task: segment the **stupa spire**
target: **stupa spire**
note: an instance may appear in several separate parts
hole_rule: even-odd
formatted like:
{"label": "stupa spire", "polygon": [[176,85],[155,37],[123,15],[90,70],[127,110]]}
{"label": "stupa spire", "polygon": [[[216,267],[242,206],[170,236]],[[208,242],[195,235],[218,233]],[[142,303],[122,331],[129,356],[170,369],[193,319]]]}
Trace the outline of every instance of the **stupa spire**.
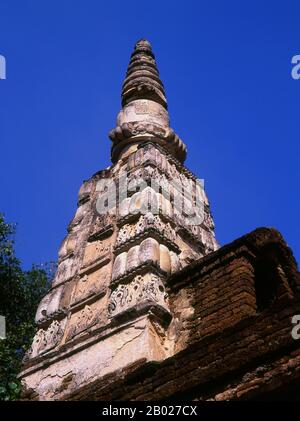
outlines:
{"label": "stupa spire", "polygon": [[[58,267],[50,289],[41,301],[36,314],[37,332],[25,357],[21,375],[24,399],[57,400],[79,399],[99,381],[106,384],[109,377],[112,387],[118,389],[121,377],[140,367],[149,367],[148,363],[166,360],[184,349],[194,311],[191,285],[182,286],[178,281],[173,285],[174,276],[192,262],[218,249],[208,201],[203,186],[189,170],[182,165],[185,157],[185,146],[170,127],[163,86],[159,78],[152,50],[148,41],[142,40],[135,45],[122,91],[123,106],[118,115],[116,128],[111,132],[113,165],[96,173],[81,185],[78,197],[78,207],[58,254]],[[190,273],[191,284],[196,283],[192,265]],[[203,285],[210,284],[203,274]],[[176,292],[183,287],[183,294]]]}
{"label": "stupa spire", "polygon": [[130,102],[137,99],[149,99],[159,103],[167,110],[167,103],[163,84],[159,77],[157,66],[150,42],[144,39],[140,39],[135,45],[127,71],[122,91],[122,105],[123,107]]}
{"label": "stupa spire", "polygon": [[151,44],[146,39],[141,39],[135,45],[128,67],[122,89],[122,108],[118,115],[116,127],[108,134],[113,143],[111,156],[113,163],[119,160],[129,149],[131,150],[139,144],[151,141],[158,144],[179,161],[184,162],[186,155],[186,146],[169,125],[169,115],[167,109],[167,103],[163,84],[160,78]]}

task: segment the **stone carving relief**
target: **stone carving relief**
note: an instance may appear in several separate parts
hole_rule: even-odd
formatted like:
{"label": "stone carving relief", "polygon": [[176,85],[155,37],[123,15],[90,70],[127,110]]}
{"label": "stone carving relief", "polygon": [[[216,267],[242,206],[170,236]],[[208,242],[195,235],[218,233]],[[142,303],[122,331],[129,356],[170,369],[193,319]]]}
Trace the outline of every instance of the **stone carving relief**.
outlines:
{"label": "stone carving relief", "polygon": [[[106,230],[110,229],[112,234],[113,230],[113,226],[115,219],[115,215],[108,213],[107,214],[101,215],[97,215],[93,222],[89,236],[90,241],[93,241],[96,237],[97,239],[97,235]],[[97,212],[96,208],[94,212]]]}
{"label": "stone carving relief", "polygon": [[[113,268],[112,280],[114,281],[119,278],[126,275],[134,268],[136,268],[141,265],[150,264],[161,268],[163,271],[167,269],[169,274],[171,270],[171,264],[165,264],[170,259],[169,253],[169,249],[166,247],[160,247],[158,241],[153,238],[149,237],[144,240],[138,245],[133,247],[127,252],[123,252],[116,256],[114,263]],[[134,252],[131,251],[133,248]]]}
{"label": "stone carving relief", "polygon": [[182,197],[181,202],[184,198],[194,204],[196,195],[204,202],[201,195],[198,192],[201,187],[196,185],[193,179],[185,176],[177,171],[170,178],[170,173],[166,174],[156,167],[147,164],[146,166],[130,172],[128,178],[128,191],[134,193],[140,191],[145,188],[145,184],[152,187],[156,192],[161,192],[168,200],[172,199],[173,202],[175,197]]}
{"label": "stone carving relief", "polygon": [[[178,163],[177,167],[172,161],[171,157],[169,155],[168,157],[155,146],[153,144],[149,143],[142,148],[137,151],[134,155],[134,168],[140,165],[151,164],[155,168],[159,170],[164,172],[169,178],[179,178],[183,171],[191,176],[191,173],[181,166],[177,170]],[[186,176],[183,174],[184,178]]]}
{"label": "stone carving relief", "polygon": [[71,305],[74,306],[74,304],[78,303],[98,294],[104,293],[109,284],[111,275],[111,265],[106,265],[97,270],[89,274],[85,274],[79,278],[75,287],[71,301]]}
{"label": "stone carving relief", "polygon": [[140,303],[154,302],[166,308],[167,308],[167,294],[162,281],[156,274],[149,273],[142,276],[140,275],[136,276],[130,284],[119,284],[115,290],[111,294],[108,308],[109,316],[111,317],[132,307]]}
{"label": "stone carving relief", "polygon": [[[188,230],[191,236],[199,237],[196,241],[201,241],[200,236],[200,226],[209,225],[209,229],[213,230],[209,209],[202,200],[201,204],[195,201],[195,189],[191,188],[187,198],[185,192],[181,191],[181,187],[184,183],[188,189],[193,179],[180,175],[178,182],[178,188],[172,185],[168,185],[162,193],[158,192],[158,186],[162,186],[167,181],[161,175],[157,168],[147,167],[131,174],[131,182],[135,180],[138,185],[140,178],[144,183],[145,179],[145,174],[139,174],[143,170],[149,172],[149,176],[152,181],[157,177],[158,181],[157,185],[148,186],[142,190],[123,200],[120,205],[118,219],[118,224],[127,224],[120,229],[116,246],[117,248],[137,234],[131,224],[125,222],[130,221],[134,215],[144,215],[143,219],[138,222],[142,224],[145,219],[145,215],[147,212],[160,215],[182,228],[183,227]],[[174,234],[170,228],[170,224],[164,224],[169,229],[164,232],[164,236],[174,242]],[[157,225],[161,231],[163,222],[156,216],[154,227]]]}
{"label": "stone carving relief", "polygon": [[27,360],[35,357],[49,351],[57,346],[60,342],[63,336],[65,323],[66,319],[61,321],[54,320],[46,330],[42,329],[39,329],[34,338],[31,348],[26,352],[25,360]]}
{"label": "stone carving relief", "polygon": [[100,240],[92,242],[87,244],[85,248],[83,260],[83,267],[89,266],[91,264],[95,261],[105,257],[110,252],[111,248],[111,242],[110,238],[105,240]]}
{"label": "stone carving relief", "polygon": [[115,244],[115,248],[117,248],[132,240],[136,237],[142,236],[147,230],[152,229],[156,230],[160,235],[166,238],[171,242],[175,243],[176,239],[176,234],[174,230],[169,222],[163,222],[159,215],[153,215],[150,211],[144,215],[141,216],[136,224],[126,224],[121,227],[118,233],[117,239]]}
{"label": "stone carving relief", "polygon": [[140,165],[147,165],[142,168],[139,168],[129,175],[135,178],[141,178],[146,180],[147,178],[156,179],[163,183],[166,178],[172,181],[177,180],[178,189],[180,190],[180,186],[185,186],[187,197],[193,197],[198,196],[205,205],[210,206],[204,189],[201,183],[196,185],[196,189],[194,182],[197,179],[184,167],[175,165],[170,158],[160,151],[157,147],[150,143],[145,146],[134,153],[128,164],[128,171],[131,169]]}
{"label": "stone carving relief", "polygon": [[176,234],[174,230],[169,222],[163,222],[159,215],[154,215],[150,212],[146,213],[148,214],[142,216],[139,220],[136,227],[136,231],[137,235],[141,234],[146,230],[149,228],[154,228],[170,241],[175,242],[176,238]]}
{"label": "stone carving relief", "polygon": [[[156,116],[161,119],[163,123],[167,126],[169,123],[169,119],[168,114],[165,109],[155,102],[147,100],[137,100],[139,101],[134,101],[133,106],[134,104],[134,110],[136,114],[148,114],[152,116]],[[130,103],[129,105],[126,107],[129,107]]]}
{"label": "stone carving relief", "polygon": [[58,267],[53,281],[53,286],[55,286],[71,278],[75,275],[77,269],[76,260],[73,256],[71,256],[58,263]]}
{"label": "stone carving relief", "polygon": [[51,291],[44,297],[40,303],[36,313],[35,320],[36,324],[40,325],[44,323],[48,320],[56,316],[60,313],[63,312],[60,308],[60,303],[61,297],[63,290],[63,285]]}
{"label": "stone carving relief", "polygon": [[77,284],[76,289],[75,298],[74,296],[73,302],[75,302],[85,298],[89,295],[95,293],[96,293],[96,286],[95,284],[89,285],[88,279],[88,275],[84,275],[84,276],[80,278]]}
{"label": "stone carving relief", "polygon": [[103,313],[104,309],[99,309],[99,301],[90,305],[86,305],[80,310],[72,315],[69,323],[67,335],[65,340],[69,340],[90,328],[99,322],[101,317],[101,313]]}
{"label": "stone carving relief", "polygon": [[115,245],[115,249],[116,248],[122,245],[128,241],[136,235],[136,228],[135,224],[124,224],[119,230],[116,241]]}
{"label": "stone carving relief", "polygon": [[167,213],[171,206],[166,203],[166,199],[163,197],[161,193],[157,192],[152,188],[148,186],[141,191],[136,192],[130,197],[126,198],[120,203],[118,211],[118,223],[119,225],[124,223],[135,215],[144,215],[149,212],[156,214],[162,213],[162,210],[166,209]]}
{"label": "stone carving relief", "polygon": [[109,136],[113,142],[112,157],[113,162],[115,162],[119,156],[119,150],[122,150],[121,144],[128,139],[132,138],[134,136],[141,136],[145,135],[154,137],[157,143],[161,143],[172,154],[180,161],[184,161],[186,157],[186,147],[182,140],[178,136],[170,127],[163,127],[152,120],[151,116],[148,121],[138,121],[138,115],[137,117],[137,121],[132,121],[123,123],[110,131]]}

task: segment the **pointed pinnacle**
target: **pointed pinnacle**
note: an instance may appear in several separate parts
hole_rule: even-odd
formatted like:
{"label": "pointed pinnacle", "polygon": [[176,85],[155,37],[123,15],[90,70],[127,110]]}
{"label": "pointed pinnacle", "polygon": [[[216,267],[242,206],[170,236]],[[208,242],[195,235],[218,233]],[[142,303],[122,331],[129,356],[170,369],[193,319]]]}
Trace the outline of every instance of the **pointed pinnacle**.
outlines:
{"label": "pointed pinnacle", "polygon": [[130,102],[139,99],[147,99],[152,100],[162,105],[167,110],[167,103],[165,95],[163,83],[161,82],[154,55],[149,40],[141,39],[136,44],[130,60],[122,90],[122,106],[124,106]]}

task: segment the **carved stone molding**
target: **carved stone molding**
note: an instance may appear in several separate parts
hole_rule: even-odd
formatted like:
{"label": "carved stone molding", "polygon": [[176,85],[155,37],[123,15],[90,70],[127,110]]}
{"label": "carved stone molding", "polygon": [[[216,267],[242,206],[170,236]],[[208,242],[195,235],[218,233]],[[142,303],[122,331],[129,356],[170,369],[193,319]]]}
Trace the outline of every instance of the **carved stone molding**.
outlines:
{"label": "carved stone molding", "polygon": [[[103,215],[97,215],[94,220],[91,226],[91,229],[89,233],[88,240],[90,242],[102,239],[111,236],[114,230],[114,226],[115,216],[110,214],[107,214]],[[95,210],[95,214],[97,212],[96,208]]]}
{"label": "carved stone molding", "polygon": [[51,350],[57,346],[61,340],[63,336],[65,323],[66,319],[62,321],[54,320],[46,330],[40,328],[34,337],[31,348],[27,352],[24,359],[25,362],[30,359],[47,352]]}
{"label": "carved stone molding", "polygon": [[140,242],[147,237],[155,238],[158,241],[167,245],[171,249],[178,252],[178,248],[176,244],[176,234],[170,223],[162,221],[159,215],[154,215],[149,211],[146,215],[141,215],[139,219],[136,223],[126,224],[121,227],[118,233],[115,245],[115,252],[118,253],[127,249]]}
{"label": "carved stone molding", "polygon": [[76,336],[90,328],[96,324],[100,322],[100,315],[101,313],[98,308],[94,305],[85,305],[81,310],[71,316],[67,330],[66,341],[68,341],[72,339]]}
{"label": "carved stone molding", "polygon": [[[127,276],[131,276],[132,272],[139,268],[149,265],[158,268],[163,274],[168,274],[172,271],[170,251],[165,245],[161,245],[157,240],[151,237],[148,237],[138,245],[134,246],[127,251],[129,252],[123,252],[117,255],[114,261],[112,275],[112,282],[115,282]],[[170,264],[166,265],[166,259],[170,260]]]}
{"label": "carved stone molding", "polygon": [[182,140],[174,133],[173,129],[162,127],[153,123],[143,122],[135,121],[137,122],[132,122],[124,123],[120,126],[118,126],[109,133],[109,138],[113,141],[112,156],[112,161],[115,162],[124,146],[129,143],[136,142],[137,138],[140,142],[143,136],[145,141],[149,141],[153,137],[164,148],[165,148],[181,162],[184,162],[186,155],[186,147]]}
{"label": "carved stone molding", "polygon": [[178,173],[195,180],[198,178],[189,170],[178,160],[174,156],[169,154],[160,144],[150,139],[137,147],[137,151],[132,154],[128,159],[127,166],[127,170],[144,165],[148,163],[159,169],[172,177]]}
{"label": "carved stone molding", "polygon": [[110,259],[111,250],[112,246],[110,241],[108,240],[99,240],[89,243],[87,243],[85,248],[83,260],[82,264],[82,268],[86,268],[90,266],[94,263],[98,261]]}
{"label": "carved stone molding", "polygon": [[88,301],[94,301],[98,297],[104,295],[108,286],[110,282],[111,274],[111,267],[105,266],[97,270],[92,273],[82,275],[77,281],[76,286],[72,295],[71,302],[71,307],[72,311],[75,306],[77,307]]}
{"label": "carved stone molding", "polygon": [[167,301],[167,294],[162,280],[156,275],[152,273],[148,273],[144,275],[139,275],[134,278],[133,281],[128,284],[120,284],[112,291],[109,302],[108,309],[109,316],[112,317],[133,307],[140,303],[151,302],[159,304],[163,307],[168,308]]}

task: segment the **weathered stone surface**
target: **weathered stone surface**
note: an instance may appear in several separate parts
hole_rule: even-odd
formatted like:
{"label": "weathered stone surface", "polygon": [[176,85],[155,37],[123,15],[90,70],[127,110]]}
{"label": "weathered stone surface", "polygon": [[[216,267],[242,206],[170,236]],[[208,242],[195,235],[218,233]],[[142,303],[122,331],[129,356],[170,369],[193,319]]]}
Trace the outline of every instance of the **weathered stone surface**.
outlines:
{"label": "weathered stone surface", "polygon": [[139,308],[148,303],[157,304],[167,309],[168,309],[167,296],[163,281],[154,273],[150,273],[135,276],[133,280],[130,284],[119,284],[111,294],[108,309],[110,316],[114,316],[120,313],[139,305]]}
{"label": "weathered stone surface", "polygon": [[115,258],[113,269],[113,273],[112,277],[113,279],[117,279],[119,278],[126,273],[127,255],[127,254],[128,253],[124,252],[120,254]]}
{"label": "weathered stone surface", "polygon": [[160,255],[159,248],[159,244],[156,240],[152,238],[148,238],[148,239],[143,240],[140,246],[139,253],[139,260],[141,264],[148,262],[152,262],[156,266],[159,262]]}
{"label": "weathered stone surface", "polygon": [[148,316],[145,316],[124,328],[116,334],[103,337],[83,348],[81,352],[77,349],[77,353],[74,353],[75,348],[62,359],[60,359],[48,366],[41,366],[38,370],[29,372],[26,377],[26,384],[24,397],[26,400],[26,390],[34,390],[40,400],[51,400],[61,399],[69,393],[76,392],[79,385],[84,386],[91,384],[96,379],[104,376],[110,373],[117,372],[125,366],[133,364],[137,365],[147,361],[160,360],[166,358],[167,354],[161,343],[158,335]]}
{"label": "weathered stone surface", "polygon": [[47,352],[58,346],[63,337],[66,322],[66,318],[62,321],[54,320],[47,329],[39,329],[35,336],[31,347],[28,351],[25,357],[26,360],[38,356]]}
{"label": "weathered stone surface", "polygon": [[91,300],[94,296],[101,295],[107,291],[110,282],[111,276],[111,269],[110,265],[105,265],[91,272],[80,275],[73,290],[71,301],[71,305],[75,306],[74,305],[78,303],[86,300],[90,298]]}
{"label": "weathered stone surface", "polygon": [[95,325],[99,324],[105,324],[106,318],[106,314],[105,309],[101,306],[101,302],[97,301],[96,302],[84,305],[84,307],[75,312],[71,314],[68,323],[66,335],[66,341],[70,341],[78,335],[86,331]]}
{"label": "weathered stone surface", "polygon": [[160,255],[159,264],[161,269],[168,274],[172,273],[171,272],[171,260],[169,250],[167,247],[162,244],[159,247]]}
{"label": "weathered stone surface", "polygon": [[140,248],[139,246],[135,246],[131,248],[130,248],[127,254],[126,267],[126,272],[129,272],[138,267],[140,263],[139,256],[139,252]]}

